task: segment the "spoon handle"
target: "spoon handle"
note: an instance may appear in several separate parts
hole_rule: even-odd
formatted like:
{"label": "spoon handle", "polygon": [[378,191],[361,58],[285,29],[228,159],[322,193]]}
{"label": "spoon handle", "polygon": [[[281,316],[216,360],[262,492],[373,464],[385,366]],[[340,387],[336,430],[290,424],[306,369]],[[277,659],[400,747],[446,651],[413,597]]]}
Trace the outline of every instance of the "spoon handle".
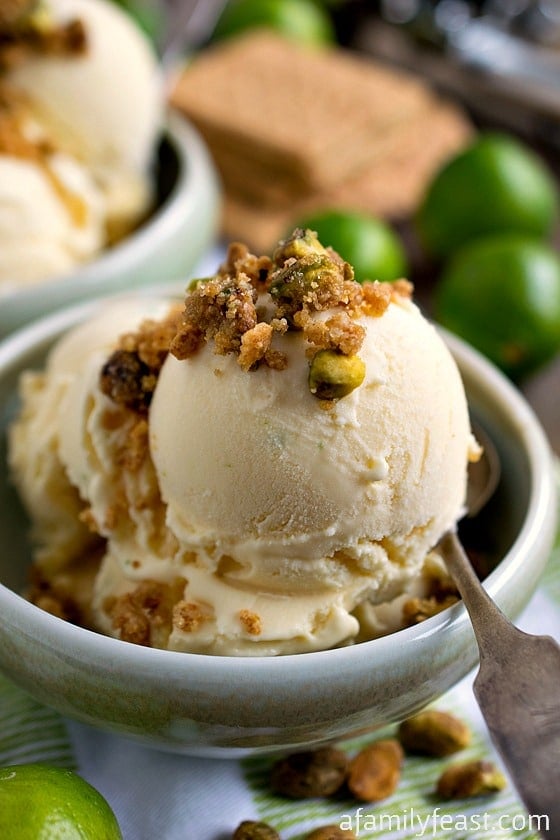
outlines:
{"label": "spoon handle", "polygon": [[480,582],[455,532],[447,531],[440,540],[439,545],[447,567],[457,586],[470,616],[480,653],[481,659],[488,653],[496,653],[496,639],[517,631],[488,594]]}
{"label": "spoon handle", "polygon": [[492,739],[506,766],[525,805],[541,836],[550,840],[559,840],[560,836],[560,674],[560,646],[550,637],[529,635],[515,627],[497,607],[479,581],[455,533],[448,532],[440,542],[440,548],[469,613],[480,651],[480,669],[474,683],[474,692]]}

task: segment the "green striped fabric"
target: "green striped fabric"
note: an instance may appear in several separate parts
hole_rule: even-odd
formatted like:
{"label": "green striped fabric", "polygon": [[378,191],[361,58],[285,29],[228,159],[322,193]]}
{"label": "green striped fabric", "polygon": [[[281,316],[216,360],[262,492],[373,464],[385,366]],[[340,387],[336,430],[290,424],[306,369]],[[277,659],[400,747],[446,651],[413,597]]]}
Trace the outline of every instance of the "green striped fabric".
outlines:
{"label": "green striped fabric", "polygon": [[[378,804],[359,803],[343,794],[331,798],[294,801],[270,793],[268,779],[274,758],[251,758],[244,762],[245,776],[253,794],[253,800],[259,819],[271,825],[286,839],[304,840],[310,828],[330,824],[353,829],[361,840],[384,838],[411,840],[421,837],[480,840],[537,840],[538,835],[531,827],[530,821],[511,785],[498,795],[443,803],[434,793],[437,780],[445,767],[451,763],[451,758],[439,759],[407,756],[403,766],[401,780],[395,794]],[[439,701],[436,707],[453,712],[463,720],[472,723],[473,743],[452,760],[494,759],[493,752],[482,731],[480,724],[471,720],[458,693],[453,691]],[[374,738],[370,737],[344,744],[343,748],[351,755]],[[397,733],[394,727],[378,732],[375,738],[392,737]]]}
{"label": "green striped fabric", "polygon": [[33,762],[43,762],[75,770],[75,763],[71,746],[65,724],[58,714],[33,700],[28,694],[15,686],[6,678],[0,674],[0,766]]}

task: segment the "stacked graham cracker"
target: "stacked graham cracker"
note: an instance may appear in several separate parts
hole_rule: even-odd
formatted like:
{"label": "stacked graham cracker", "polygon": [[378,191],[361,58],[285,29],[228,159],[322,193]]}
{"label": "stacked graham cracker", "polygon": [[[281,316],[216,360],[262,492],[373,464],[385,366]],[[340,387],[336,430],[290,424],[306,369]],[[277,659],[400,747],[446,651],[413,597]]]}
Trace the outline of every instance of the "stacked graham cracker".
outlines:
{"label": "stacked graham cracker", "polygon": [[387,218],[406,217],[414,210],[431,175],[442,162],[465,144],[471,133],[470,124],[459,110],[437,98],[421,81],[339,48],[311,51],[263,29],[210,48],[200,54],[184,71],[172,93],[172,102],[201,130],[222,176],[225,192],[223,231],[228,239],[241,239],[258,251],[265,251],[290,228],[293,221],[314,210],[332,207],[362,210]]}

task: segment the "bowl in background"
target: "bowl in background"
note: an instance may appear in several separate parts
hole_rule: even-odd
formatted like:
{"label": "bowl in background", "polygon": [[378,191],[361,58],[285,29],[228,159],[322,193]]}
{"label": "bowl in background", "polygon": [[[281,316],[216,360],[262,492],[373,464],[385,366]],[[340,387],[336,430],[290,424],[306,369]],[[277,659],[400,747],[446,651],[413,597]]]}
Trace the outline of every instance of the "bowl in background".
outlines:
{"label": "bowl in background", "polygon": [[[8,476],[6,461],[6,429],[17,408],[17,379],[23,369],[41,366],[49,347],[66,330],[90,315],[100,303],[95,301],[40,320],[6,340],[0,347],[0,666],[6,675],[42,702],[71,717],[157,747],[194,755],[223,757],[299,748],[355,736],[408,717],[449,689],[477,663],[477,650],[468,615],[460,602],[420,624],[379,639],[337,649],[276,657],[227,657],[156,650],[109,638],[70,624],[39,609],[20,596],[30,561],[26,520]],[[555,487],[550,448],[535,416],[513,385],[477,353],[456,338],[446,337],[461,370],[472,412],[493,440],[503,462],[499,488],[478,521],[496,565],[485,581],[486,589],[508,616],[515,617],[528,602],[546,563],[554,536],[556,508]]]}
{"label": "bowl in background", "polygon": [[16,329],[40,317],[79,302],[161,282],[168,283],[187,276],[216,237],[219,225],[220,189],[215,169],[204,143],[195,129],[181,115],[171,112],[168,116],[166,129],[159,146],[154,175],[157,185],[157,206],[148,219],[130,235],[92,261],[85,263],[63,277],[29,285],[13,291],[0,292],[0,339]]}

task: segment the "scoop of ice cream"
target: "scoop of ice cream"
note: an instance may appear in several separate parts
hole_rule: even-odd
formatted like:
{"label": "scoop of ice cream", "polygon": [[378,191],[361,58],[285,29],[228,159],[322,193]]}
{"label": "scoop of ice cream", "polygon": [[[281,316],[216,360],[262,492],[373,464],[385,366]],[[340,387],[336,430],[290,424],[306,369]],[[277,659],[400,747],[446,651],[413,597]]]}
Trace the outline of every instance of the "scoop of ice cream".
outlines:
{"label": "scoop of ice cream", "polygon": [[[169,302],[118,303],[63,339],[51,354],[42,388],[43,411],[50,412],[51,465],[88,508],[80,514],[107,543],[91,601],[96,628],[126,640],[178,650],[234,655],[293,653],[335,646],[398,625],[399,595],[422,590],[429,550],[462,513],[472,444],[466,400],[459,372],[442,339],[409,298],[407,284],[354,284],[349,267],[310,236],[296,233],[273,259],[257,258],[235,245],[215,278],[200,283],[187,294],[184,313]],[[16,427],[22,439],[12,463],[25,498],[29,471],[22,442],[33,411],[28,403]],[[325,352],[340,380],[315,364]],[[375,606],[395,602],[384,616]]]}
{"label": "scoop of ice cream", "polygon": [[148,318],[163,319],[170,309],[170,303],[141,300],[124,300],[105,309],[83,328],[73,331],[54,351],[51,363],[52,370],[73,370],[74,374],[67,378],[65,392],[60,401],[58,420],[58,442],[57,453],[69,480],[88,504],[88,520],[98,533],[112,542],[114,554],[128,571],[137,579],[161,572],[161,557],[168,559],[175,549],[172,535],[165,528],[165,512],[160,500],[158,482],[151,460],[147,455],[147,419],[125,410],[105,395],[100,388],[100,371],[122,333],[136,328]]}
{"label": "scoop of ice cream", "polygon": [[150,414],[150,444],[170,527],[184,550],[195,553],[200,562],[188,574],[193,600],[213,605],[218,638],[234,639],[240,609],[263,616],[259,643],[303,635],[302,625],[306,619],[308,636],[326,629],[343,639],[353,619],[348,615],[363,598],[376,602],[389,600],[417,576],[429,549],[456,520],[463,505],[470,432],[465,396],[458,370],[440,336],[409,300],[392,302],[382,317],[358,319],[367,331],[361,354],[367,371],[363,385],[325,411],[307,387],[309,365],[301,333],[287,333],[276,345],[287,354],[288,366],[282,373],[263,366],[247,374],[231,356],[217,357],[209,345],[182,362],[170,355],[162,369]]}
{"label": "scoop of ice cream", "polygon": [[9,430],[9,462],[14,481],[33,523],[33,541],[36,546],[35,557],[44,572],[56,572],[86,553],[95,536],[82,516],[93,493],[87,484],[92,475],[87,466],[93,458],[88,447],[86,417],[79,396],[84,390],[84,383],[89,383],[88,371],[93,367],[97,381],[99,366],[113,347],[117,336],[124,330],[134,327],[153,310],[152,302],[139,300],[116,303],[107,311],[67,334],[51,351],[44,372],[25,372],[20,383],[21,411]]}
{"label": "scoop of ice cream", "polygon": [[105,203],[100,191],[85,168],[68,156],[59,153],[50,156],[48,164],[43,166],[36,161],[0,154],[0,291],[36,282],[46,276],[61,276],[72,270],[76,265],[91,259],[100,251],[105,243]]}
{"label": "scoop of ice cream", "polygon": [[9,446],[9,463],[14,482],[32,523],[31,539],[35,547],[35,561],[42,573],[53,575],[70,562],[86,552],[93,537],[80,517],[84,504],[75,488],[69,481],[58,453],[59,439],[59,405],[65,389],[65,377],[46,372],[26,372],[20,383],[20,396],[22,408],[16,422],[10,427]]}
{"label": "scoop of ice cream", "polygon": [[291,332],[280,338],[277,345],[289,357],[286,370],[279,372],[265,366],[247,374],[232,356],[216,357],[210,344],[185,361],[169,356],[162,370],[150,414],[150,447],[168,510],[168,524],[185,547],[215,555],[224,554],[236,562],[235,578],[257,587],[291,590],[294,575],[301,586],[354,578],[359,568],[384,592],[385,573],[388,581],[417,565],[440,534],[455,521],[464,499],[469,424],[463,387],[455,365],[441,338],[409,300],[391,303],[382,317],[357,319],[367,332],[361,355],[368,371],[363,385],[324,411],[307,386],[309,366],[301,333]]}
{"label": "scoop of ice cream", "polygon": [[38,6],[29,3],[13,25],[8,24],[0,44],[0,199],[0,281],[3,291],[60,276],[98,255],[104,248],[130,233],[147,215],[154,202],[153,164],[157,139],[162,128],[163,100],[158,63],[148,40],[129,16],[107,0],[50,0]]}
{"label": "scoop of ice cream", "polygon": [[64,149],[86,164],[110,195],[131,191],[143,197],[140,208],[135,208],[135,215],[145,211],[149,194],[147,182],[148,170],[153,157],[155,141],[162,127],[163,101],[160,75],[155,54],[148,40],[128,16],[113,3],[106,0],[48,0],[46,10],[55,23],[65,23],[74,18],[82,22],[86,36],[86,50],[77,56],[32,55],[10,72],[9,79],[13,86],[25,92]]}

